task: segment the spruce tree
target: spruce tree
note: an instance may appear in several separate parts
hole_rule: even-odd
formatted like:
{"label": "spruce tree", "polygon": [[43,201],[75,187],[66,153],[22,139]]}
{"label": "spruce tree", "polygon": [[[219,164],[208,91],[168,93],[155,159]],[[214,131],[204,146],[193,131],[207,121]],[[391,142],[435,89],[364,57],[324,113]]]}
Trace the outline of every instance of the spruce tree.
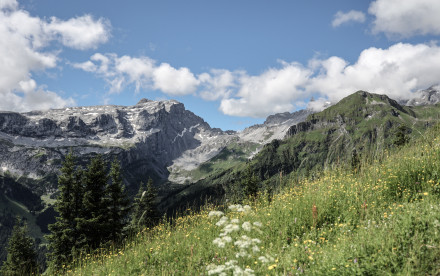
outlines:
{"label": "spruce tree", "polygon": [[122,179],[119,162],[115,159],[112,163],[110,171],[110,177],[111,181],[107,187],[107,196],[106,201],[108,208],[108,215],[109,219],[108,221],[110,232],[109,239],[113,241],[117,241],[121,238],[123,230],[127,224],[127,216],[130,210],[130,201],[125,191]]}
{"label": "spruce tree", "polygon": [[140,185],[139,190],[134,200],[133,210],[132,217],[132,225],[135,230],[140,230],[146,227],[151,227],[157,222],[158,218],[158,213],[156,203],[157,192],[153,185],[153,181],[150,177],[146,186],[141,182]]}
{"label": "spruce tree", "polygon": [[78,174],[75,169],[74,157],[71,151],[66,157],[61,169],[61,173],[58,178],[58,187],[60,193],[55,204],[55,210],[59,213],[54,224],[49,225],[49,227],[51,234],[47,236],[49,243],[49,248],[51,251],[48,256],[52,265],[55,266],[55,270],[59,270],[63,264],[70,262],[72,257],[72,250],[75,246],[76,241],[78,237],[77,223],[77,218],[80,214],[82,207],[77,205],[77,201],[82,200],[82,192],[81,183]]}
{"label": "spruce tree", "polygon": [[81,215],[78,219],[79,240],[77,244],[81,249],[84,248],[94,249],[98,248],[101,243],[108,241],[110,230],[107,223],[109,216],[105,200],[105,191],[108,179],[106,171],[106,165],[101,155],[98,155],[94,158],[93,158],[84,173],[83,182],[84,194],[82,202],[82,210]]}
{"label": "spruce tree", "polygon": [[241,184],[243,188],[243,192],[246,197],[256,197],[258,192],[258,179],[252,171],[251,166],[247,166],[244,177],[243,176],[242,182]]}
{"label": "spruce tree", "polygon": [[13,229],[12,234],[9,240],[7,251],[8,253],[6,262],[3,265],[0,271],[0,275],[10,276],[21,275],[29,275],[38,273],[38,266],[36,260],[37,255],[35,251],[35,244],[33,239],[29,236],[26,224],[21,225],[21,220],[17,217],[16,223]]}

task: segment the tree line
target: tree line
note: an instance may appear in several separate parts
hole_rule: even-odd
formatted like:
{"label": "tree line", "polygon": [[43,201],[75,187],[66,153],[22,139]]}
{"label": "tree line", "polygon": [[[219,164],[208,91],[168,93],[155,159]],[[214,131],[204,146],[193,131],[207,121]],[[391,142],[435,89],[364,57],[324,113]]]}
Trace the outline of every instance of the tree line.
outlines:
{"label": "tree line", "polygon": [[[58,179],[59,194],[54,207],[58,214],[54,224],[49,225],[50,234],[46,236],[49,244],[49,252],[47,256],[49,268],[55,271],[66,269],[75,257],[80,255],[111,244],[120,244],[125,236],[138,232],[147,227],[152,227],[158,220],[158,214],[155,203],[157,193],[150,178],[146,185],[141,182],[138,192],[132,203],[127,194],[123,182],[120,164],[116,159],[112,162],[108,171],[108,165],[100,154],[93,158],[86,168],[76,165],[74,156],[71,151],[65,158]],[[26,224],[18,219],[9,240],[7,259],[0,271],[0,275],[18,275],[29,274],[38,272],[34,242],[28,235]]]}

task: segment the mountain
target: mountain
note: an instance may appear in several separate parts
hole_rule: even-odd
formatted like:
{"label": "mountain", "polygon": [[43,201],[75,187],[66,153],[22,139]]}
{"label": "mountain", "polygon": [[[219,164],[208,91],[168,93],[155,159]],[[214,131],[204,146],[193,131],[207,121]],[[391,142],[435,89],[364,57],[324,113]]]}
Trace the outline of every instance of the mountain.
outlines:
{"label": "mountain", "polygon": [[434,104],[438,90],[428,90],[419,97],[426,100],[424,105],[405,106],[385,96],[359,91],[318,113],[308,110],[271,115],[261,124],[249,127],[239,132],[211,128],[204,120],[185,108],[183,104],[173,100],[161,101],[142,100],[134,106],[100,106],[78,107],[21,113],[9,112],[0,112],[0,211],[0,225],[0,244],[3,249],[13,216],[18,214],[27,218],[34,237],[41,238],[55,214],[52,206],[57,194],[57,175],[65,155],[72,149],[79,163],[85,166],[95,154],[102,154],[108,162],[116,158],[121,162],[124,181],[130,193],[134,194],[140,182],[152,177],[159,190],[160,209],[172,211],[210,196],[212,200],[222,199],[225,194],[229,197],[239,196],[241,192],[241,180],[245,176],[244,172],[248,166],[261,181],[261,189],[271,190],[278,185],[282,177],[310,176],[322,169],[330,168],[336,164],[350,164],[354,157],[365,160],[381,158],[392,147],[399,128],[407,138],[417,136],[440,119],[439,106]]}
{"label": "mountain", "polygon": [[435,104],[440,103],[440,86],[438,85],[436,86],[432,86],[427,89],[418,91],[414,93],[415,97],[403,103],[406,105],[412,106],[431,105]]}
{"label": "mountain", "polygon": [[274,140],[267,144],[248,162],[214,173],[206,178],[199,181],[163,203],[170,206],[176,206],[175,202],[183,203],[196,201],[200,198],[221,198],[225,195],[231,199],[242,193],[241,183],[246,174],[246,168],[249,167],[261,181],[261,189],[272,190],[285,178],[311,177],[324,169],[329,169],[335,166],[350,166],[355,159],[362,160],[366,162],[376,159],[382,159],[394,145],[399,132],[406,137],[416,137],[421,136],[424,130],[440,120],[440,105],[404,106],[384,95],[379,95],[362,91],[358,91],[321,112],[308,115],[306,120],[291,126],[288,130],[283,140]]}
{"label": "mountain", "polygon": [[[309,111],[271,115],[263,124],[251,127],[241,132],[225,131],[211,127],[201,118],[185,108],[183,104],[173,100],[157,101],[143,99],[133,106],[118,106],[114,105],[102,106],[76,107],[21,113],[0,111],[0,211],[0,223],[5,231],[0,233],[0,243],[3,245],[12,226],[13,217],[18,214],[27,218],[35,237],[42,237],[41,231],[47,232],[47,224],[53,221],[54,213],[53,206],[57,192],[57,175],[66,154],[72,149],[79,163],[85,166],[95,154],[102,154],[107,161],[117,158],[121,163],[125,183],[130,193],[134,194],[140,182],[152,177],[160,193],[160,197],[167,197],[188,186],[182,184],[201,179],[210,173],[206,162],[214,162],[220,168],[244,162],[251,156],[260,150],[264,144],[283,137],[291,125],[304,120]],[[235,161],[229,162],[231,158]]]}

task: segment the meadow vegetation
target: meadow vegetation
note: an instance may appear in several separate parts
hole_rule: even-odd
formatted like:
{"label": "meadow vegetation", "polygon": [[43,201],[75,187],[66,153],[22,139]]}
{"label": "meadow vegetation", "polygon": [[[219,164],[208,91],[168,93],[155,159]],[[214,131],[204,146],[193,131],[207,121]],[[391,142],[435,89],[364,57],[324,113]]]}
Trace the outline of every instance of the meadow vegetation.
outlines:
{"label": "meadow vegetation", "polygon": [[440,273],[440,129],[437,125],[426,132],[422,138],[386,153],[382,160],[360,165],[360,169],[340,168],[325,171],[316,179],[280,178],[280,182],[285,183],[275,194],[260,193],[256,198],[235,204],[227,201],[223,206],[207,206],[197,213],[187,209],[187,213],[171,220],[166,220],[151,229],[147,228],[128,240],[122,248],[99,249],[95,254],[84,254],[74,261],[65,273],[69,275],[293,275],[301,274],[314,275],[384,275],[393,274],[416,275],[436,275]]}

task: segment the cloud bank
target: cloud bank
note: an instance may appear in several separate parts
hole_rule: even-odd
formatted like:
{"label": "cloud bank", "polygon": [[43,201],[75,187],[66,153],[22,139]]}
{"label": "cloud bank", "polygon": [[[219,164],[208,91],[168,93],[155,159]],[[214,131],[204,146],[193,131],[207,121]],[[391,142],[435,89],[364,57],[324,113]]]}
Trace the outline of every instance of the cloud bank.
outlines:
{"label": "cloud bank", "polygon": [[219,110],[227,115],[263,118],[271,114],[293,110],[301,106],[312,97],[318,97],[313,104],[314,109],[322,108],[326,101],[335,102],[358,90],[364,90],[375,93],[386,94],[395,99],[410,99],[414,91],[426,88],[439,82],[440,62],[440,47],[436,45],[397,43],[386,49],[372,47],[361,52],[356,62],[352,64],[340,57],[335,56],[325,59],[311,59],[306,66],[296,62],[279,61],[278,67],[270,68],[258,75],[250,75],[244,71],[231,71],[224,69],[215,69],[195,75],[187,67],[175,68],[166,63],[159,64],[149,57],[133,57],[125,56],[119,57],[115,54],[95,54],[88,61],[73,65],[77,68],[94,73],[98,76],[104,78],[113,92],[119,92],[128,86],[133,85],[137,91],[141,89],[157,89],[171,96],[194,94],[206,100],[216,100],[220,101]]}
{"label": "cloud bank", "polygon": [[33,73],[56,67],[59,60],[57,52],[46,50],[51,44],[58,43],[62,46],[83,50],[96,48],[100,44],[106,42],[110,35],[110,24],[104,19],[95,20],[89,15],[81,16],[64,21],[54,17],[49,20],[34,17],[24,10],[20,9],[16,0],[0,0],[0,98],[0,110],[26,111],[36,109],[46,109],[75,104],[71,98],[65,99],[56,93],[48,90],[44,86],[38,85],[32,77]]}

